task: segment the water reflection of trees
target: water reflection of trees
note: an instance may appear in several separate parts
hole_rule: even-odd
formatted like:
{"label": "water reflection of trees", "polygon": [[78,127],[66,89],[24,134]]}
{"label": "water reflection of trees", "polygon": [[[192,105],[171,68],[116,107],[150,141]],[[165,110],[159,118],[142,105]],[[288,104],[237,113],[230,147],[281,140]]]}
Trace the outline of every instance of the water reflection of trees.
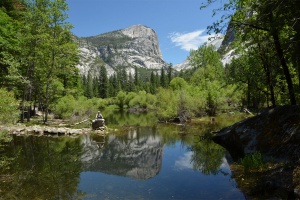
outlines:
{"label": "water reflection of trees", "polygon": [[223,161],[222,160],[225,154],[225,152],[223,148],[215,143],[208,139],[205,139],[198,142],[195,142],[189,149],[193,152],[192,156],[191,161],[193,164],[193,169],[201,171],[204,175],[214,174],[214,175],[218,173],[221,165]]}
{"label": "water reflection of trees", "polygon": [[[0,169],[0,176],[2,176],[2,181],[5,180],[5,184],[0,184],[0,196],[4,199],[67,199],[79,197],[83,195],[77,189],[81,167],[80,155],[81,155],[80,139],[64,138],[34,137],[30,136],[28,137],[14,137],[14,139],[10,146],[5,151],[6,156],[14,158],[13,162],[9,165],[9,169]],[[3,177],[10,177],[6,179]]]}
{"label": "water reflection of trees", "polygon": [[162,135],[163,140],[164,144],[169,145],[175,145],[176,142],[180,141],[183,146],[189,146],[188,150],[193,152],[191,159],[191,163],[193,163],[193,168],[200,171],[206,175],[213,174],[217,174],[220,170],[220,166],[222,165],[225,152],[224,148],[218,145],[211,140],[210,137],[211,136],[210,131],[216,127],[214,126],[210,126],[206,125],[206,126],[199,127],[184,125],[180,125],[175,126],[172,124],[167,124],[163,125],[160,125],[158,130]]}
{"label": "water reflection of trees", "polygon": [[124,112],[116,111],[115,112],[113,111],[107,110],[109,111],[105,111],[104,116],[105,114],[106,123],[110,126],[116,125],[119,126],[127,125],[144,126],[152,126],[156,125],[157,121],[157,118],[155,117],[155,113],[141,113],[137,114]]}

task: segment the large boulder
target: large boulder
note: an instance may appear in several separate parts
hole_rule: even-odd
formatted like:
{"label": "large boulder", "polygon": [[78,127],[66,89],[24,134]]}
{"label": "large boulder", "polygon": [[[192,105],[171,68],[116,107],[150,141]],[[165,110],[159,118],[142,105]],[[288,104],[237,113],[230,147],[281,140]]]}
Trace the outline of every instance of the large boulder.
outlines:
{"label": "large boulder", "polygon": [[299,161],[300,155],[300,108],[297,106],[280,106],[282,107],[277,107],[264,112],[256,116],[237,123],[218,132],[213,138],[215,142],[225,147],[235,159],[241,156],[258,151],[266,156],[270,156],[274,159],[278,159],[295,162],[295,161]]}

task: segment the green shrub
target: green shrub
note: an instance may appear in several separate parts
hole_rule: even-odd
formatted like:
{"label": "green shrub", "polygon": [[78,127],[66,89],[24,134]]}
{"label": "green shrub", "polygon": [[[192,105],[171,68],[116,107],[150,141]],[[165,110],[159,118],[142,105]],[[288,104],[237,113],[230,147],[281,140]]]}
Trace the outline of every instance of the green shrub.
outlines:
{"label": "green shrub", "polygon": [[55,108],[55,114],[59,117],[63,119],[67,119],[76,116],[80,118],[85,118],[95,114],[97,111],[106,108],[108,104],[108,101],[104,99],[97,98],[87,99],[86,97],[82,96],[81,96],[77,99],[76,99],[71,95],[66,95],[58,100],[56,105]]}
{"label": "green shrub", "polygon": [[156,103],[157,113],[158,118],[162,119],[167,118],[171,118],[176,116],[177,115],[178,107],[178,92],[175,92],[175,91],[162,88],[159,88],[159,90],[157,94],[156,95],[157,99]]}
{"label": "green shrub", "polygon": [[19,104],[17,100],[15,98],[13,93],[11,92],[9,92],[5,89],[1,88],[0,91],[0,123],[3,124],[12,124],[17,122],[19,114],[18,106]]}
{"label": "green shrub", "polygon": [[125,104],[126,93],[123,91],[119,91],[116,97],[116,103],[121,111],[122,109],[123,111]]}
{"label": "green shrub", "polygon": [[243,158],[241,160],[241,164],[244,168],[244,171],[246,174],[250,172],[250,170],[262,170],[265,164],[262,157],[261,153],[257,152],[255,152],[255,153],[247,155]]}
{"label": "green shrub", "polygon": [[130,107],[130,102],[138,95],[134,92],[130,92],[126,95],[125,100],[125,104],[128,106],[126,107]]}
{"label": "green shrub", "polygon": [[55,105],[55,110],[56,116],[57,114],[60,118],[64,118],[62,119],[68,118],[74,115],[74,110],[76,106],[76,102],[75,98],[71,95],[68,95],[63,97],[58,100],[56,106]]}

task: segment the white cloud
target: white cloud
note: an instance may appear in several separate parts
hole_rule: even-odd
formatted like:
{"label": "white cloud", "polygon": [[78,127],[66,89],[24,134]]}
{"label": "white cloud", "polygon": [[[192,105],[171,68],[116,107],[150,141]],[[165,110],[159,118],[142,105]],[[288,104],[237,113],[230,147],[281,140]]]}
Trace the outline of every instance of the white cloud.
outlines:
{"label": "white cloud", "polygon": [[181,33],[175,32],[171,33],[169,37],[174,44],[175,42],[175,45],[186,51],[195,50],[200,46],[206,42],[208,42],[208,39],[213,36],[209,35],[201,35],[206,31],[204,30],[197,30],[192,32],[186,33]]}
{"label": "white cloud", "polygon": [[177,160],[175,162],[175,166],[174,166],[176,170],[192,169],[193,169],[193,166],[191,162],[191,158],[193,154],[193,152],[188,152],[186,153]]}

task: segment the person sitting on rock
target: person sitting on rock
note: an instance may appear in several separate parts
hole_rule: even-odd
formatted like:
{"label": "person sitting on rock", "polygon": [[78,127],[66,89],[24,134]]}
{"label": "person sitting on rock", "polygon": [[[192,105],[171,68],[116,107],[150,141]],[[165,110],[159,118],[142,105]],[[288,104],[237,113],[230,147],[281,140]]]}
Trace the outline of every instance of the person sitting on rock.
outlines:
{"label": "person sitting on rock", "polygon": [[98,111],[98,114],[97,112],[96,116],[97,121],[99,119],[103,119],[103,117],[100,111]]}

